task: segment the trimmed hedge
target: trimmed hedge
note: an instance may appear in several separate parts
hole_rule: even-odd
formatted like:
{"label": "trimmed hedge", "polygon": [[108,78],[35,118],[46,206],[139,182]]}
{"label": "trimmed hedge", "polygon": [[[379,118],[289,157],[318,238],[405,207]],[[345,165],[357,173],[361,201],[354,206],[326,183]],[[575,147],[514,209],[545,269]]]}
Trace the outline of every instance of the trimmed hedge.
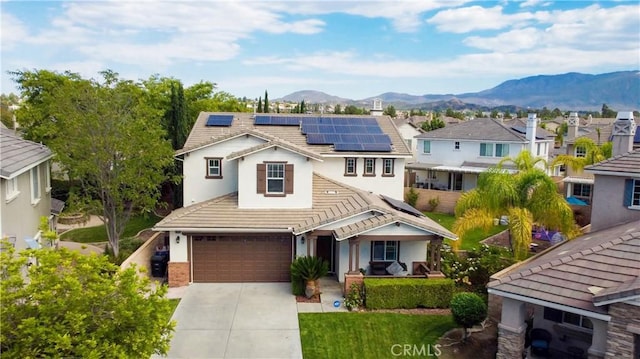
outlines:
{"label": "trimmed hedge", "polygon": [[453,280],[445,278],[428,279],[418,278],[364,278],[365,296],[365,306],[369,309],[397,309],[401,308],[405,309],[422,308],[448,308],[450,304],[454,291],[455,284]]}

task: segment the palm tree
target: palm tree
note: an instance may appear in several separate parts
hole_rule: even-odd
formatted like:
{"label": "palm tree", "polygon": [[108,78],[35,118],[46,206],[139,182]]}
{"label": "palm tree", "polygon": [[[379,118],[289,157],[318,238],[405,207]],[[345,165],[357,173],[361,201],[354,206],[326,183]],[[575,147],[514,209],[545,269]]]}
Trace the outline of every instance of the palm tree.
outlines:
{"label": "palm tree", "polygon": [[534,224],[542,225],[546,228],[559,230],[569,238],[573,238],[577,233],[572,210],[563,197],[558,193],[556,185],[546,173],[538,168],[531,167],[512,174],[500,168],[495,168],[481,174],[476,188],[462,195],[455,208],[456,220],[452,229],[463,241],[465,236],[471,229],[482,228],[488,230],[493,225],[494,219],[505,215],[509,216],[508,226],[511,237],[511,247],[516,259],[520,260],[527,257],[532,235],[532,229]]}
{"label": "palm tree", "polygon": [[601,145],[596,144],[593,140],[587,137],[579,137],[574,143],[574,148],[583,148],[585,151],[585,157],[579,157],[572,155],[559,155],[552,161],[551,166],[552,167],[559,165],[563,165],[570,166],[574,171],[581,172],[585,166],[595,164],[612,157],[612,142],[606,142]]}
{"label": "palm tree", "polygon": [[497,165],[497,167],[502,168],[505,163],[510,163],[514,164],[517,170],[522,171],[533,169],[538,163],[542,163],[545,169],[547,164],[543,157],[534,157],[530,151],[525,151],[520,152],[517,157],[506,157],[501,160]]}

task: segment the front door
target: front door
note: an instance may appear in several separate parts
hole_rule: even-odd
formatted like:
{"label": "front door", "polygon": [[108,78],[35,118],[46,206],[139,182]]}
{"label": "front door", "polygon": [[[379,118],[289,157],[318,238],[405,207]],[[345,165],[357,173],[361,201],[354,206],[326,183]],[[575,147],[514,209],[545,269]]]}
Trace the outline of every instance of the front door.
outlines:
{"label": "front door", "polygon": [[329,263],[329,273],[335,273],[335,264],[333,259],[334,257],[335,239],[334,241],[333,236],[318,236],[317,241],[317,246],[316,250],[317,256],[323,259]]}

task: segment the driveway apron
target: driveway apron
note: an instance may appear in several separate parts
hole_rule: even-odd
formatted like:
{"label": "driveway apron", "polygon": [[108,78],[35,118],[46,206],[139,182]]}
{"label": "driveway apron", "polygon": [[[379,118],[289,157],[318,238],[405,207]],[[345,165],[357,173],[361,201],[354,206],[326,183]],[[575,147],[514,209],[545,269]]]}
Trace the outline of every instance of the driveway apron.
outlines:
{"label": "driveway apron", "polygon": [[177,323],[168,358],[187,358],[191,359],[204,358],[302,358],[302,354],[295,297],[291,293],[289,283],[194,283],[188,287],[172,318]]}

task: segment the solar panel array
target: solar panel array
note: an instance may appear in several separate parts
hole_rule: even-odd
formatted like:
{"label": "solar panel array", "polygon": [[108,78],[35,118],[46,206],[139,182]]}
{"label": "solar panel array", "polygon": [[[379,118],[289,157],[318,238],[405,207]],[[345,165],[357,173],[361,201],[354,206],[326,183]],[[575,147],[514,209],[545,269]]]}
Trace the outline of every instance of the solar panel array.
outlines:
{"label": "solar panel array", "polygon": [[382,199],[386,202],[392,207],[403,212],[413,215],[417,217],[424,217],[424,214],[419,211],[410,205],[406,203],[383,195],[381,195]]}
{"label": "solar panel array", "polygon": [[206,125],[207,126],[216,126],[227,127],[231,126],[231,125],[233,121],[233,115],[222,115],[216,114],[218,115],[210,115],[207,120]]}
{"label": "solar panel array", "polygon": [[391,141],[390,137],[383,132],[375,118],[339,117],[327,117],[267,115],[256,115],[254,125],[300,126],[302,134],[306,135],[308,144],[313,145],[333,145],[336,151],[351,151],[360,152],[364,151],[381,152],[388,152],[392,151]]}

